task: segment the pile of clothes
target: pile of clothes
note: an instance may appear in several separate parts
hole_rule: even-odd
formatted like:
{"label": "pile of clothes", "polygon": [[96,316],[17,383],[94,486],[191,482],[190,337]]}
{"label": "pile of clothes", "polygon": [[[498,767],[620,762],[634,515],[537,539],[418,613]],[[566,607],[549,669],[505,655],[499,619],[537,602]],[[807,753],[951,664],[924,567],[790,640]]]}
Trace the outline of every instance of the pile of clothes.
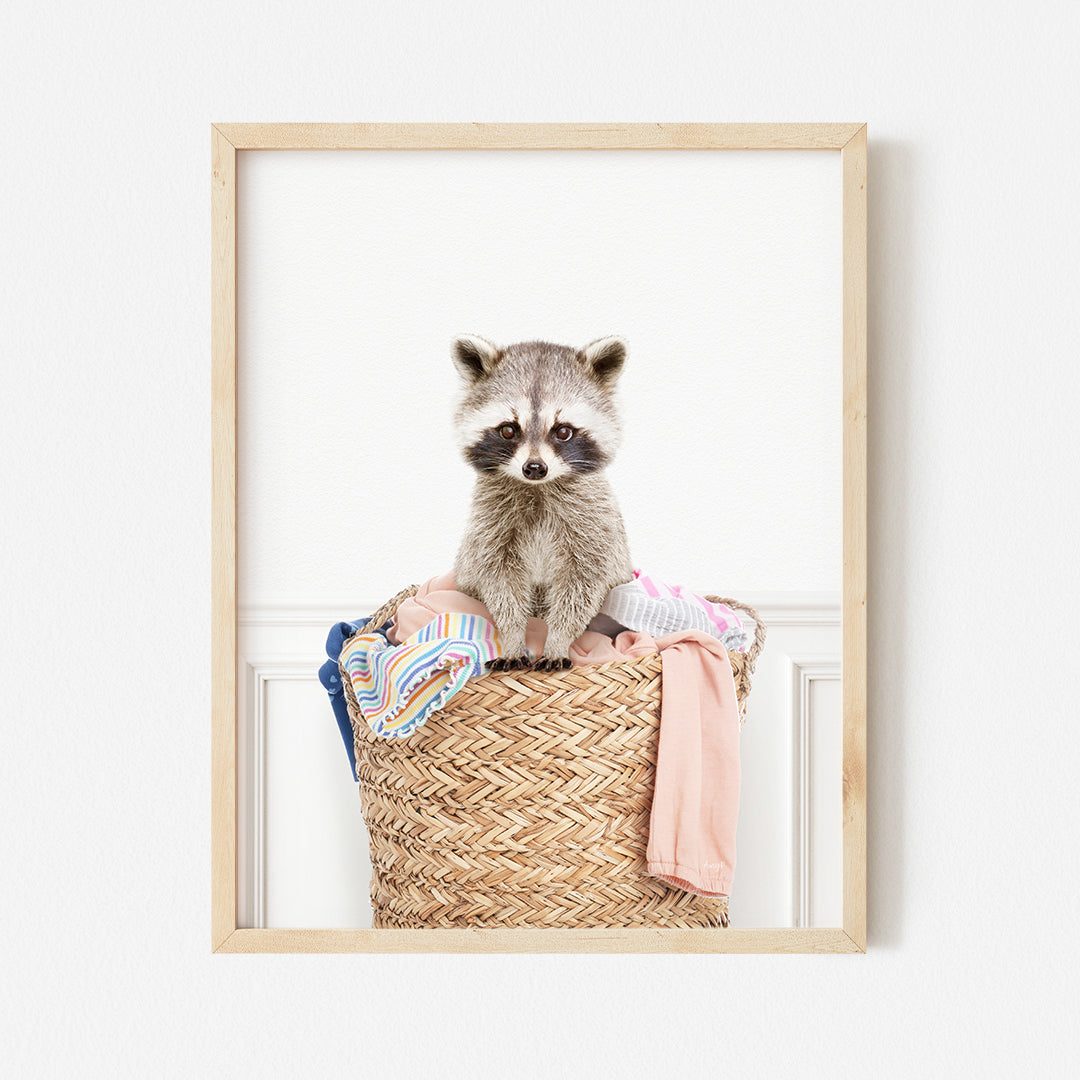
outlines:
{"label": "pile of clothes", "polygon": [[[745,651],[753,640],[753,628],[730,608],[636,571],[632,581],[611,590],[600,612],[570,649],[572,664],[593,664],[632,659],[659,652],[662,663],[661,725],[647,861],[649,873],[675,886],[705,896],[728,896],[733,878],[739,794],[739,714],[728,651]],[[341,682],[341,671],[348,677],[364,719],[378,737],[407,738],[501,652],[498,632],[482,603],[455,589],[452,573],[429,580],[398,607],[395,617],[379,628],[357,633],[369,620],[338,623],[330,633],[320,679],[329,694],[355,777],[353,735]],[[527,648],[532,655],[542,655],[547,629],[541,619],[530,619],[526,634]]]}

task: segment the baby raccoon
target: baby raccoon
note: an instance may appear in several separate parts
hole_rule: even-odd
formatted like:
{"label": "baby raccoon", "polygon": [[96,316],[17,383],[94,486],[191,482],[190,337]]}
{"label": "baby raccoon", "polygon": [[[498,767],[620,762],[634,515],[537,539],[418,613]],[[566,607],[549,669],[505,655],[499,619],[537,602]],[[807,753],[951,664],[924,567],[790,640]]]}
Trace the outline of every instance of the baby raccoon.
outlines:
{"label": "baby raccoon", "polygon": [[[492,615],[502,641],[504,655],[489,666],[500,671],[528,667],[547,671],[570,667],[569,648],[599,610],[609,590],[633,577],[622,516],[603,472],[619,443],[620,428],[612,392],[626,356],[626,342],[614,336],[600,339],[580,349],[536,341],[498,347],[479,337],[465,336],[454,341],[453,358],[467,386],[454,420],[465,457],[477,473],[470,520],[455,563],[456,588],[482,601]],[[530,615],[544,619],[549,627],[543,658],[526,656],[525,626]]]}

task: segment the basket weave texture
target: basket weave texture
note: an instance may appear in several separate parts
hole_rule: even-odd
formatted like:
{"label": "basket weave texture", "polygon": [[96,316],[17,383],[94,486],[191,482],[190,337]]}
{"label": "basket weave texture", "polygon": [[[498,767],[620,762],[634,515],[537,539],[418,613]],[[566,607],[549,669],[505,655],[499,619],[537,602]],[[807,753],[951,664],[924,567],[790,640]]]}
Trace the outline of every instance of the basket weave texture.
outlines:
{"label": "basket weave texture", "polygon": [[[407,739],[376,738],[360,714],[348,677],[343,680],[353,732],[362,808],[370,839],[372,926],[387,928],[463,927],[540,928],[728,926],[727,898],[701,898],[648,876],[645,866],[660,720],[661,658],[658,653],[632,661],[575,667],[558,673],[492,672],[472,680]],[[766,630],[753,610],[726,598],[723,602],[750,615],[756,624],[755,643],[746,654],[730,653],[741,717]],[[416,586],[393,597],[363,629],[381,626]]]}

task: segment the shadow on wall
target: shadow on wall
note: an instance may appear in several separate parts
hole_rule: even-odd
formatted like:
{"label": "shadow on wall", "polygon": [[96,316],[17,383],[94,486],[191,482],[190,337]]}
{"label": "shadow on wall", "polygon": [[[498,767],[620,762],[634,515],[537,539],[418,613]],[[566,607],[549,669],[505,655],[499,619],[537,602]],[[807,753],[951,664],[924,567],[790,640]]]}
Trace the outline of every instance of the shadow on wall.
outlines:
{"label": "shadow on wall", "polygon": [[868,947],[899,947],[903,940],[905,859],[908,854],[904,833],[905,731],[915,706],[909,674],[915,661],[911,629],[917,616],[909,609],[910,521],[911,460],[905,449],[912,445],[914,282],[923,244],[918,218],[916,151],[911,143],[870,140],[868,172],[868,839]]}

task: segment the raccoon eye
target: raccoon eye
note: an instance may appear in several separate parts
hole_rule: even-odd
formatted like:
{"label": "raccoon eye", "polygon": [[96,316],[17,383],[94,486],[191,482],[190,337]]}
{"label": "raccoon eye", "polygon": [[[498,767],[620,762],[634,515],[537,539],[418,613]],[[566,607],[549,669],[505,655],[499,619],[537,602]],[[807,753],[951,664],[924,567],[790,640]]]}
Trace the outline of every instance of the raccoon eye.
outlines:
{"label": "raccoon eye", "polygon": [[553,434],[556,439],[560,441],[567,441],[573,437],[574,433],[574,429],[570,425],[563,424],[556,426],[553,430]]}
{"label": "raccoon eye", "polygon": [[498,432],[501,437],[506,440],[512,440],[516,435],[518,430],[516,425],[512,423],[507,423],[502,425],[498,428]]}

